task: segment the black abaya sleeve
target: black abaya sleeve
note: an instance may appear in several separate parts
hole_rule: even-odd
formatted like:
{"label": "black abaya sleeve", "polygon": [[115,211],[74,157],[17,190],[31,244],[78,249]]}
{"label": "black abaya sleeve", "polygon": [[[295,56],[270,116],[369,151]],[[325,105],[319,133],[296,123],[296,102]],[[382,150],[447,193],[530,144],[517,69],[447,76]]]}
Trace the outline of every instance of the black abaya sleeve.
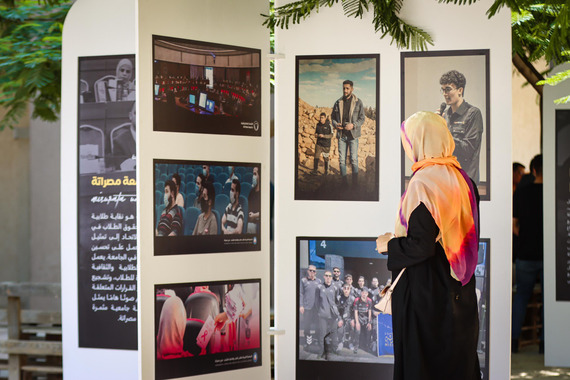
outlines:
{"label": "black abaya sleeve", "polygon": [[431,257],[435,254],[436,250],[435,240],[439,232],[439,230],[430,212],[424,204],[421,203],[412,213],[408,222],[408,235],[405,237],[395,238],[389,241],[388,246],[388,260],[387,265],[389,270],[394,271],[398,271],[405,267],[411,266],[422,262]]}

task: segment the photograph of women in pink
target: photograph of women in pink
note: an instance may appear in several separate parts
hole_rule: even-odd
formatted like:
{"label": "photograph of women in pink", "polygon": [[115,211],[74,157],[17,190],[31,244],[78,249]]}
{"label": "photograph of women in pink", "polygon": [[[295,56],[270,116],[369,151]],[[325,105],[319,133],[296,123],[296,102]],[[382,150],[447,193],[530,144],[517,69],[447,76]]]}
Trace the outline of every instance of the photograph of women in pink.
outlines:
{"label": "photograph of women in pink", "polygon": [[244,282],[221,282],[156,285],[156,314],[159,318],[156,328],[157,340],[157,357],[158,361],[181,358],[201,360],[199,358],[257,349],[261,347],[260,330],[260,283],[256,280]]}
{"label": "photograph of women in pink", "polygon": [[168,359],[177,358],[185,356],[183,346],[183,341],[186,324],[186,312],[182,300],[172,292],[170,291],[164,296],[168,297],[164,303],[160,317],[157,340],[157,359]]}

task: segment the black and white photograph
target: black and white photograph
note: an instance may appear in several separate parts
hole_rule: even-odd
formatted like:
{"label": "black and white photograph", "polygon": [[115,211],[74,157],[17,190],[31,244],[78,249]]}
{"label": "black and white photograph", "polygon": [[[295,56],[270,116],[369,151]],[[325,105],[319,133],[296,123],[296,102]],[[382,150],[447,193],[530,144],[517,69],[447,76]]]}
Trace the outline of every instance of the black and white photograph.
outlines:
{"label": "black and white photograph", "polygon": [[370,55],[296,56],[296,86],[295,175],[295,200],[306,200],[378,201],[379,195],[379,55]]}
{"label": "black and white photograph", "polygon": [[78,303],[79,347],[137,350],[137,282],[136,163],[135,55],[122,55],[118,56],[79,57],[78,78]]}
{"label": "black and white photograph", "polygon": [[154,231],[155,255],[250,251],[260,251],[261,221],[261,183],[262,169],[260,163],[215,162],[209,161],[154,160],[155,207],[155,224]]}
{"label": "black and white photograph", "polygon": [[391,315],[381,313],[374,307],[380,300],[380,292],[392,283],[392,274],[387,268],[387,256],[379,254],[376,250],[376,238],[297,237],[297,328],[297,379],[314,379],[314,373],[333,378],[392,379],[394,358]]}
{"label": "black and white photograph", "polygon": [[259,279],[245,280],[168,284],[159,284],[154,286],[155,308],[155,333],[156,339],[155,379],[169,379],[261,366],[262,362],[261,341],[261,292]]}
{"label": "black and white photograph", "polygon": [[556,137],[556,157],[555,174],[556,186],[555,184],[556,214],[556,301],[570,301],[570,239],[568,239],[570,222],[570,110],[564,110],[560,109],[556,111],[555,119]]}
{"label": "black and white photograph", "polygon": [[153,119],[154,131],[182,132],[215,134],[261,136],[261,50],[257,49],[154,35],[153,40]]}
{"label": "black and white photograph", "polygon": [[[406,52],[401,53],[401,115],[402,121],[418,111],[430,111],[441,115],[445,120],[455,143],[454,155],[465,172],[477,185],[481,200],[490,200],[490,97],[489,50],[457,50],[455,51]],[[406,189],[412,174],[412,163],[407,159],[402,148],[402,192]]]}

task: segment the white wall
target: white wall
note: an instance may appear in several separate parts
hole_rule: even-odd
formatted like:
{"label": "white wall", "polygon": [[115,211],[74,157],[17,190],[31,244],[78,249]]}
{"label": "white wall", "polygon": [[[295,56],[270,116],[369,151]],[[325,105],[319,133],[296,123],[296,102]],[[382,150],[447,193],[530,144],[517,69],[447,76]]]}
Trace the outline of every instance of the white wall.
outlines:
{"label": "white wall", "polygon": [[[400,51],[389,43],[389,37],[382,40],[374,33],[371,14],[367,14],[363,19],[348,19],[343,14],[341,5],[332,9],[322,8],[298,25],[291,25],[290,29],[276,31],[276,53],[285,57],[276,61],[275,193],[276,299],[275,322],[277,328],[286,332],[276,338],[276,376],[278,380],[291,379],[295,376],[296,301],[291,293],[296,271],[295,236],[373,237],[393,229],[400,194]],[[294,201],[295,109],[295,56],[326,54],[365,54],[380,53],[380,202],[318,202]],[[481,237],[491,238],[490,341],[490,379],[508,379],[510,374],[511,224],[511,81],[510,12],[504,10],[489,21],[485,13],[492,1],[482,1],[470,6],[456,6],[421,0],[406,0],[401,15],[403,19],[430,32],[436,44],[429,50],[490,49],[491,143],[491,201],[481,203]],[[357,215],[359,223],[341,223]],[[289,1],[279,1],[278,6]]]}
{"label": "white wall", "polygon": [[[269,62],[267,58],[269,43],[268,32],[261,24],[260,13],[267,13],[268,3],[264,0],[252,0],[247,2],[216,0],[205,1],[189,0],[138,0],[138,29],[137,104],[139,156],[138,188],[139,200],[139,251],[140,353],[141,378],[154,379],[155,347],[154,320],[155,284],[261,278],[262,366],[227,372],[222,372],[191,378],[226,379],[266,379],[270,377],[269,337],[266,333],[269,327],[269,167]],[[162,132],[153,132],[152,113],[152,34],[172,37],[261,49],[262,85],[262,136],[258,137]],[[153,256],[154,204],[153,160],[168,159],[217,161],[260,162],[262,166],[261,200],[262,221],[261,251],[234,253],[220,253],[193,255]]]}
{"label": "white wall", "polygon": [[78,0],[72,7],[65,21],[63,33],[62,71],[61,154],[61,246],[62,316],[63,334],[64,376],[69,379],[136,379],[138,375],[137,351],[79,348],[78,344],[77,251],[78,247],[77,236],[77,151],[78,57],[126,54],[135,54],[135,0]]}
{"label": "white wall", "polygon": [[[570,104],[556,105],[553,101],[570,93],[570,82],[566,81],[554,87],[544,86],[543,111],[543,174],[544,178],[543,191],[544,213],[544,284],[545,350],[545,366],[561,366],[570,367],[570,353],[568,349],[570,340],[570,331],[568,327],[570,312],[570,302],[564,301],[556,301],[556,228],[555,199],[556,135],[555,114],[557,110],[570,110]],[[550,75],[554,75],[557,72],[570,69],[570,63],[556,68]]]}

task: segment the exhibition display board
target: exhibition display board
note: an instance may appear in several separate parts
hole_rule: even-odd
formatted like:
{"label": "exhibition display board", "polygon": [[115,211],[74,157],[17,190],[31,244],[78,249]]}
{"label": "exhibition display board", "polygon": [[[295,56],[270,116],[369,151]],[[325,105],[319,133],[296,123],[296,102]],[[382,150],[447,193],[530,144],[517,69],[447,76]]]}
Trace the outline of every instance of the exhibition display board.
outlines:
{"label": "exhibition display board", "polygon": [[[555,104],[554,100],[567,95],[570,90],[570,84],[566,81],[554,86],[545,86],[543,102],[543,166],[544,244],[544,315],[545,366],[570,366],[570,355],[567,348],[570,337],[567,326],[570,307],[570,252],[568,239],[570,222],[569,217],[570,204],[569,183],[570,112],[570,104]],[[570,69],[570,65],[567,64],[555,67],[551,75]]]}
{"label": "exhibition display board", "polygon": [[[370,300],[377,299],[377,291],[393,280],[386,267],[386,260],[374,250],[376,236],[393,230],[400,197],[407,184],[411,164],[404,159],[400,141],[400,124],[416,111],[438,111],[448,118],[448,91],[445,87],[440,94],[440,79],[447,71],[456,70],[466,78],[464,89],[469,119],[449,119],[455,141],[469,140],[470,150],[459,150],[468,144],[456,143],[455,155],[477,183],[480,192],[481,242],[475,275],[479,307],[480,330],[477,350],[483,379],[508,378],[510,374],[510,299],[511,259],[511,228],[511,121],[509,112],[511,95],[510,13],[506,10],[489,20],[485,13],[492,1],[485,1],[463,7],[416,0],[406,0],[399,15],[407,22],[429,31],[435,42],[426,53],[400,50],[374,32],[371,13],[355,20],[345,17],[341,6],[326,8],[286,30],[276,29],[275,130],[275,241],[276,259],[275,329],[283,334],[276,337],[276,379],[310,379],[319,377],[356,377],[364,379],[392,379],[393,351],[390,318],[370,311],[361,294],[343,294],[336,305],[341,316],[345,299],[356,299],[361,328],[359,334],[350,336],[350,329],[332,336],[321,336],[331,317],[314,310],[310,289],[332,280],[339,284],[351,282],[357,292],[365,283]],[[346,80],[352,81],[353,98],[350,115],[341,117],[340,100],[345,92]],[[321,301],[328,297],[325,285],[319,289]],[[342,132],[331,136],[328,125]],[[339,123],[350,116],[351,126]],[[449,23],[462,25],[451,30]],[[277,1],[277,7],[289,1]]]}
{"label": "exhibition display board", "polygon": [[167,2],[129,1],[107,2],[80,0],[73,5],[64,28],[62,125],[62,190],[62,271],[65,373],[66,378],[167,379],[210,374],[209,378],[225,378],[226,370],[248,379],[269,378],[269,148],[269,33],[261,24],[260,13],[268,13],[266,1],[251,2],[245,7],[223,1],[207,2],[171,1]]}
{"label": "exhibition display board", "polygon": [[137,10],[137,41],[138,130],[139,144],[138,173],[140,237],[139,278],[140,335],[139,354],[141,379],[201,378],[216,379],[266,379],[270,377],[269,306],[269,177],[269,31],[263,27],[260,14],[268,12],[268,2],[261,0],[244,2],[171,0],[165,1],[139,0]]}
{"label": "exhibition display board", "polygon": [[[270,207],[269,33],[260,15],[269,13],[267,0],[227,1],[78,0],[71,9],[64,28],[62,126],[62,263],[65,376],[70,378],[165,379],[176,378],[265,379],[270,377],[269,303]],[[435,41],[428,52],[402,51],[374,33],[371,13],[358,20],[344,17],[342,7],[326,8],[288,30],[276,30],[275,39],[275,324],[275,375],[277,379],[313,379],[316,373],[390,380],[394,368],[390,317],[371,311],[365,296],[357,305],[365,329],[345,340],[339,353],[316,350],[319,326],[331,322],[313,315],[312,301],[302,289],[352,273],[354,284],[370,286],[371,298],[376,298],[381,287],[392,282],[385,258],[374,251],[376,236],[393,229],[398,203],[410,174],[400,143],[401,121],[418,110],[439,111],[448,118],[446,87],[439,95],[441,75],[453,69],[463,73],[467,81],[465,96],[470,120],[449,119],[455,137],[468,139],[472,150],[455,152],[464,167],[469,169],[481,192],[481,243],[475,276],[479,299],[480,330],[477,350],[484,380],[509,377],[510,325],[511,234],[511,119],[503,110],[510,106],[510,14],[506,10],[489,20],[485,13],[492,1],[486,0],[465,8],[416,0],[406,0],[400,17],[429,31]],[[354,90],[350,111],[343,109],[342,93]],[[449,22],[461,22],[461,30],[454,34],[449,31]]]}
{"label": "exhibition display board", "polygon": [[63,32],[62,83],[61,191],[62,309],[64,372],[65,378],[97,379],[101,378],[138,379],[137,288],[137,254],[136,129],[135,106],[136,90],[135,79],[136,53],[135,1],[96,1],[82,0],[75,2],[67,16]]}

